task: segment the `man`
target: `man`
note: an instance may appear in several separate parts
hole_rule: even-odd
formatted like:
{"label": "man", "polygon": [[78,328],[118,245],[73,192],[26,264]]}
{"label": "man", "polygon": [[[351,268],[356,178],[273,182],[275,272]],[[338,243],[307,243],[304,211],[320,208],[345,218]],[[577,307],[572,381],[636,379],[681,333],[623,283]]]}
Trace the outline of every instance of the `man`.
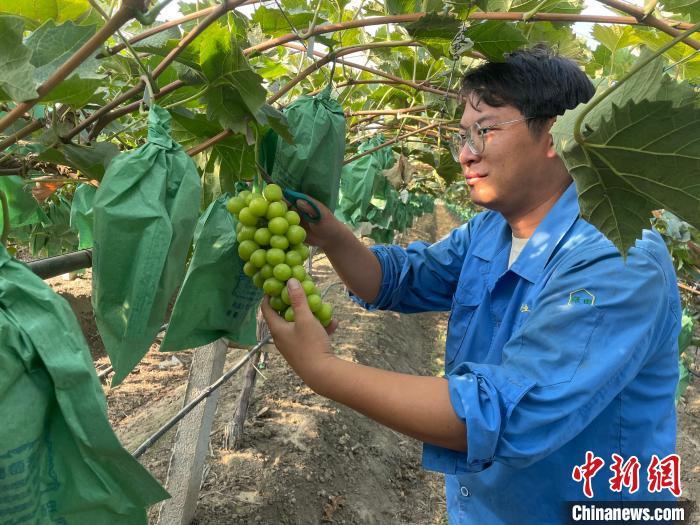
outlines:
{"label": "man", "polygon": [[[673,267],[660,235],[647,230],[624,259],[609,240],[580,217],[575,185],[555,150],[549,131],[557,115],[590,99],[594,87],[574,63],[539,48],[510,54],[503,63],[490,63],[466,74],[462,88],[467,102],[460,122],[459,161],[474,202],[489,209],[433,245],[415,242],[406,249],[396,246],[365,247],[325,209],[320,223],[309,227],[308,241],[322,248],[358,303],[368,308],[409,312],[450,310],[444,378],[411,376],[372,368],[335,358],[323,328],[314,320],[295,281],[288,283],[297,321],[287,324],[265,304],[264,312],[277,346],[294,370],[316,392],[351,407],[385,425],[424,442],[423,467],[445,473],[448,514],[452,524],[553,524],[567,522],[567,501],[594,499],[616,501],[674,499],[670,491],[648,492],[646,473],[654,455],[664,459],[675,451],[674,393],[677,380],[677,337],[680,325],[680,308]],[[629,473],[639,466],[637,491],[627,476],[618,491],[611,489],[613,454],[621,456]]]}

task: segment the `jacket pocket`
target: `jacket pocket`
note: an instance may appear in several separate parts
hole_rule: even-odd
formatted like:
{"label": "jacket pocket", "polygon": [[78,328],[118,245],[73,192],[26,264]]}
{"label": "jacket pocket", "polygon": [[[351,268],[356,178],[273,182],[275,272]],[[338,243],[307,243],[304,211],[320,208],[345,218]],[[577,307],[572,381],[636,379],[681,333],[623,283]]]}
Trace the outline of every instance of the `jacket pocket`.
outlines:
{"label": "jacket pocket", "polygon": [[446,374],[454,367],[457,357],[462,353],[462,348],[466,334],[469,329],[479,305],[478,301],[475,299],[466,298],[466,302],[473,304],[464,304],[454,297],[448,324],[446,343],[445,370]]}

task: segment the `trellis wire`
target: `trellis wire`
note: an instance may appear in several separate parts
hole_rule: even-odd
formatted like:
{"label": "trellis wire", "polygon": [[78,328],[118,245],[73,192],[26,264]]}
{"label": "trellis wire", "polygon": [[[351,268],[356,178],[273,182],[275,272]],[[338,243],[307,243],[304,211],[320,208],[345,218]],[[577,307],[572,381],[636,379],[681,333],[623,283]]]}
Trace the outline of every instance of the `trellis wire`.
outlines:
{"label": "trellis wire", "polygon": [[269,336],[256,344],[243,358],[217,380],[195,397],[167,422],[152,435],[141,444],[132,454],[133,457],[138,458],[152,446],[169,430],[195,408],[198,404],[209,396],[233,376],[237,371],[241,369],[256,352],[264,345],[270,342],[273,337]]}

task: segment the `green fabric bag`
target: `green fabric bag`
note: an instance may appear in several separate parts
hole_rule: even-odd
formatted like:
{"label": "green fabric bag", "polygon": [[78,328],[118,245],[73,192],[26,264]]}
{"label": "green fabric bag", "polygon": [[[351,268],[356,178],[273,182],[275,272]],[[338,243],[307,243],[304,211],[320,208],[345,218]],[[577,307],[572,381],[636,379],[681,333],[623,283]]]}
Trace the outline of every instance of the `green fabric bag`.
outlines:
{"label": "green fabric bag", "polygon": [[121,446],[108,421],[105,396],[95,372],[90,353],[77,321],[68,304],[23,264],[11,259],[5,249],[0,246],[0,406],[0,521],[5,524],[40,525],[56,524],[73,525],[113,524],[118,525],[147,524],[146,511],[149,505],[168,497],[167,491]]}
{"label": "green fabric bag", "polygon": [[170,115],[160,107],[152,106],[149,115],[148,142],[135,150],[121,154],[112,160],[96,194],[93,206],[94,216],[93,283],[92,301],[98,328],[115,371],[112,387],[118,385],[147,352],[163,322],[170,299],[184,277],[186,259],[199,213],[201,184],[195,164],[180,145],[170,137]]}
{"label": "green fabric bag", "polygon": [[236,238],[236,220],[225,207],[229,194],[222,194],[208,207],[197,224],[194,252],[183,284],[178,295],[170,320],[168,330],[159,350],[172,351],[199,347],[222,337],[242,345],[256,344],[256,312],[263,294],[243,272],[243,262],[237,253],[238,245]]}
{"label": "green fabric bag", "polygon": [[[4,192],[8,201],[10,224],[12,229],[47,221],[46,215],[43,211],[38,203],[31,194],[25,180],[18,176],[2,176],[0,179],[0,191]],[[2,228],[3,220],[3,213],[1,205],[0,207],[0,231]]]}
{"label": "green fabric bag", "polygon": [[290,144],[280,139],[274,131],[270,130],[263,139],[261,149],[261,162],[274,181],[279,185],[310,195],[324,204],[333,212],[336,208],[345,148],[345,117],[342,107],[330,97],[330,86],[315,96],[302,95],[286,108],[284,112],[290,131],[294,138],[294,144]]}
{"label": "green fabric bag", "polygon": [[70,220],[70,225],[72,229],[78,232],[79,242],[78,249],[85,249],[93,247],[93,203],[97,188],[89,184],[81,184],[76,188],[71,205]]}

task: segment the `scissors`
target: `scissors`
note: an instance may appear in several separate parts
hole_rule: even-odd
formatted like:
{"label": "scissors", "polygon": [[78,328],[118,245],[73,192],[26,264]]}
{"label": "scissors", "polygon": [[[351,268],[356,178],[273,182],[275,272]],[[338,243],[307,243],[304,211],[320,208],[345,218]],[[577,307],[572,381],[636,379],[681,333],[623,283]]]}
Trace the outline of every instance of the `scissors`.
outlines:
{"label": "scissors", "polygon": [[[319,208],[308,195],[288,188],[283,188],[283,197],[290,203],[290,207],[294,209],[304,220],[310,223],[316,223],[320,221],[321,217],[321,212]],[[257,167],[264,181],[269,184],[273,183],[271,176],[266,171],[260,163],[256,161]],[[297,200],[301,200],[308,204],[313,209],[313,215],[312,215],[298,208],[296,204]]]}

